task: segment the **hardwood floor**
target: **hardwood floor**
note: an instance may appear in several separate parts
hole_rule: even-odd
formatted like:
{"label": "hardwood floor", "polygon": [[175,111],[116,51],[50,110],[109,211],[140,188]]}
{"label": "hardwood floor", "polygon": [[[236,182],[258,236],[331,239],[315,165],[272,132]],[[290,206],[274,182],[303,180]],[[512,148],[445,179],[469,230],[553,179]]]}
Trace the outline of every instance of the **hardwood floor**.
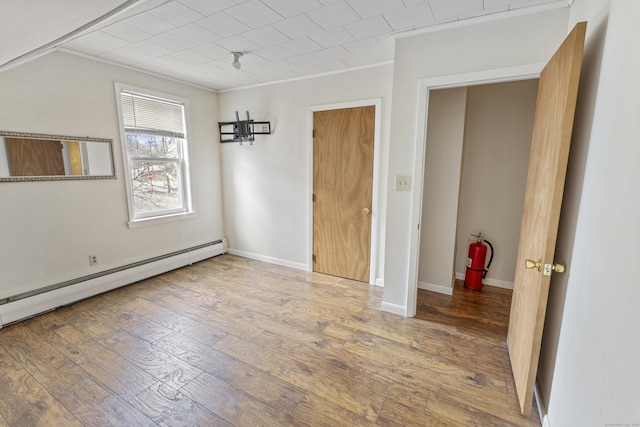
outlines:
{"label": "hardwood floor", "polygon": [[0,330],[0,426],[440,426],[541,426],[534,408],[530,419],[520,415],[505,344],[510,291],[487,287],[479,294],[457,287],[453,297],[419,291],[419,319],[408,319],[379,311],[383,289],[354,281],[290,269],[230,255],[223,255],[68,306]]}

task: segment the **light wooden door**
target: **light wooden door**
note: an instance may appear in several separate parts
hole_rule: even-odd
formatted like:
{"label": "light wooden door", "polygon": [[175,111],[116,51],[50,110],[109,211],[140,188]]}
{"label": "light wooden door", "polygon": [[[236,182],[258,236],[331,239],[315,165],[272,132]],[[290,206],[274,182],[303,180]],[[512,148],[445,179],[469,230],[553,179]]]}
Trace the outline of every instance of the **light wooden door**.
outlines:
{"label": "light wooden door", "polygon": [[[512,368],[522,413],[528,415],[531,409],[550,282],[551,269],[554,264],[554,255],[578,88],[586,27],[586,23],[578,23],[546,66],[540,76],[524,205],[507,341]],[[527,258],[534,262],[525,267]]]}
{"label": "light wooden door", "polygon": [[369,282],[371,226],[374,138],[375,106],[361,107],[315,112],[313,116],[314,133],[313,146],[313,270],[324,273],[365,282]]}

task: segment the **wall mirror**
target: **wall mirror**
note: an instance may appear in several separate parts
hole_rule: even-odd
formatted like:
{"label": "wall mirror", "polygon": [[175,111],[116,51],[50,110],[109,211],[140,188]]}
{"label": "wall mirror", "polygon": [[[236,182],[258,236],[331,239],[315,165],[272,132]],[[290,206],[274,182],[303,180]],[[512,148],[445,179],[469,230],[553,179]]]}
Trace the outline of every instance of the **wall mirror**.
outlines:
{"label": "wall mirror", "polygon": [[0,131],[0,182],[60,180],[95,179],[111,179],[115,178],[113,143],[111,139],[71,136],[25,133]]}

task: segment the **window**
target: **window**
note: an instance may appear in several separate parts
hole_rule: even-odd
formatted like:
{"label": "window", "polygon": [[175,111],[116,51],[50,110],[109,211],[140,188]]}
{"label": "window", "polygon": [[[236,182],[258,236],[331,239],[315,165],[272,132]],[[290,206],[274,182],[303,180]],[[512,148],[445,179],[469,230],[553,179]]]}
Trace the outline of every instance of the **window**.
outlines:
{"label": "window", "polygon": [[190,212],[190,193],[188,175],[187,136],[185,120],[186,101],[164,96],[149,95],[136,90],[125,89],[117,86],[123,139],[122,144],[125,166],[126,181],[129,198],[130,221],[162,217]]}

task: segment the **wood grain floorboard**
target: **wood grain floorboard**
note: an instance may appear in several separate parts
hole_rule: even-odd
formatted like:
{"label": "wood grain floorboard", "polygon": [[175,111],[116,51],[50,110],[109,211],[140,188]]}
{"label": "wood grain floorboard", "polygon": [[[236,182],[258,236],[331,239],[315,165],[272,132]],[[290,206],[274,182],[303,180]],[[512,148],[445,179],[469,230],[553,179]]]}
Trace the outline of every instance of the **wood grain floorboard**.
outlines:
{"label": "wood grain floorboard", "polygon": [[522,427],[541,426],[535,408],[529,418],[520,415],[505,342],[511,294],[508,290],[486,287],[480,292],[467,291],[457,282],[452,297],[419,290],[417,318],[409,319],[380,311],[382,289],[355,281],[282,267],[231,255],[222,255],[64,307],[0,330],[0,427],[35,426],[322,426],[515,426]]}

